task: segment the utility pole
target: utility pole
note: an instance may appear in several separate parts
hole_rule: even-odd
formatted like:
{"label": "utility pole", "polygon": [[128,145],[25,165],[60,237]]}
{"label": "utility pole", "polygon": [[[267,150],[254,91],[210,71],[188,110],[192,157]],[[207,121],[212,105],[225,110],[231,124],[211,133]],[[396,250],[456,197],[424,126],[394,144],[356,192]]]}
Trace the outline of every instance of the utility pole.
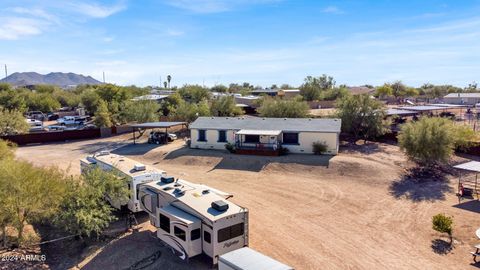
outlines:
{"label": "utility pole", "polygon": [[161,90],[162,86],[162,83],[161,74],[159,77],[159,87]]}
{"label": "utility pole", "polygon": [[5,82],[7,81],[7,77],[8,75],[7,70],[7,66],[5,63]]}
{"label": "utility pole", "polygon": [[105,72],[103,72],[103,82],[105,85]]}

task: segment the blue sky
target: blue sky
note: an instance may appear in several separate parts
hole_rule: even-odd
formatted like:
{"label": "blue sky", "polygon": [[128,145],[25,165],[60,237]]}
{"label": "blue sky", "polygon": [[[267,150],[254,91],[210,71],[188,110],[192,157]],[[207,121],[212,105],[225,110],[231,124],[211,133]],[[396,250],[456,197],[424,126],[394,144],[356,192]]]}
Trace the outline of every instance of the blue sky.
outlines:
{"label": "blue sky", "polygon": [[334,76],[337,82],[352,85],[373,84],[401,80],[411,85],[418,86],[426,82],[464,86],[471,82],[480,80],[480,0],[444,1],[436,0],[372,1],[230,0],[70,0],[58,1],[0,0],[0,63],[8,65],[9,73],[28,71],[43,73],[58,71],[82,73],[100,79],[104,70],[107,81],[118,84],[159,85],[160,75],[164,81],[168,73],[172,75],[172,85],[195,83],[209,85],[246,81],[256,85],[268,86],[273,83],[299,85],[307,75],[320,75],[324,73]]}

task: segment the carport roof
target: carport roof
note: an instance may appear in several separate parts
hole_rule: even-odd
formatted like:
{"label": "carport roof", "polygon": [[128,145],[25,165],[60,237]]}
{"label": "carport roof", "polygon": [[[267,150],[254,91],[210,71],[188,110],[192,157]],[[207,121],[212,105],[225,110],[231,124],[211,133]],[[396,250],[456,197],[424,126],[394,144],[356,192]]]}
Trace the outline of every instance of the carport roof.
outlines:
{"label": "carport roof", "polygon": [[185,125],[188,123],[184,122],[148,122],[146,123],[134,124],[130,126],[134,128],[141,128],[145,129],[154,128],[169,128],[175,126],[181,125]]}
{"label": "carport roof", "polygon": [[480,172],[480,162],[475,161],[471,161],[469,162],[465,162],[467,163],[460,164],[453,166],[455,168],[470,171],[476,172]]}

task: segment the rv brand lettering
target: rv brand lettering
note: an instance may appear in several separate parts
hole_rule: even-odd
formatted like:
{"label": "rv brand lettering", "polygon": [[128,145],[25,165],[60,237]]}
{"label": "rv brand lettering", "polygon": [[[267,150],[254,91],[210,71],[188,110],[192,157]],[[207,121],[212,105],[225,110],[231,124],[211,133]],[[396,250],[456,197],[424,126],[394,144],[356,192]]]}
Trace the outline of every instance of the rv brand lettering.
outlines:
{"label": "rv brand lettering", "polygon": [[225,243],[224,246],[224,248],[228,248],[233,245],[236,244],[240,243],[239,242],[239,240],[235,240],[235,241]]}
{"label": "rv brand lettering", "polygon": [[26,261],[35,262],[42,262],[46,261],[46,255],[29,254],[25,255],[23,254],[21,255],[1,255],[0,257],[0,261],[3,262]]}

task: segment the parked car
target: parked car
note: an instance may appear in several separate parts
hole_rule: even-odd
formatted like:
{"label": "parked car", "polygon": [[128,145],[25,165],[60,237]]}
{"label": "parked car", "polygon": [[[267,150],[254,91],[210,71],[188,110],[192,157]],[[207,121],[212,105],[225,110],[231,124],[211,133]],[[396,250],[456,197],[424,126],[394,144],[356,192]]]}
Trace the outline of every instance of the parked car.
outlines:
{"label": "parked car", "polygon": [[175,134],[171,133],[159,132],[154,131],[150,133],[148,139],[148,143],[153,144],[159,144],[167,142],[171,142],[177,139],[177,137]]}
{"label": "parked car", "polygon": [[30,111],[25,114],[25,115],[27,118],[42,121],[44,121],[48,118],[40,111]]}
{"label": "parked car", "polygon": [[44,129],[43,122],[39,120],[31,119],[26,119],[26,121],[30,126],[30,132],[39,131],[43,131]]}
{"label": "parked car", "polygon": [[440,117],[449,118],[453,120],[455,119],[455,114],[451,112],[441,112],[439,115]]}
{"label": "parked car", "polygon": [[47,120],[49,121],[58,120],[60,117],[58,113],[50,113],[48,114],[47,115]]}
{"label": "parked car", "polygon": [[82,125],[89,120],[88,119],[86,116],[85,116],[65,116],[56,120],[59,125]]}

